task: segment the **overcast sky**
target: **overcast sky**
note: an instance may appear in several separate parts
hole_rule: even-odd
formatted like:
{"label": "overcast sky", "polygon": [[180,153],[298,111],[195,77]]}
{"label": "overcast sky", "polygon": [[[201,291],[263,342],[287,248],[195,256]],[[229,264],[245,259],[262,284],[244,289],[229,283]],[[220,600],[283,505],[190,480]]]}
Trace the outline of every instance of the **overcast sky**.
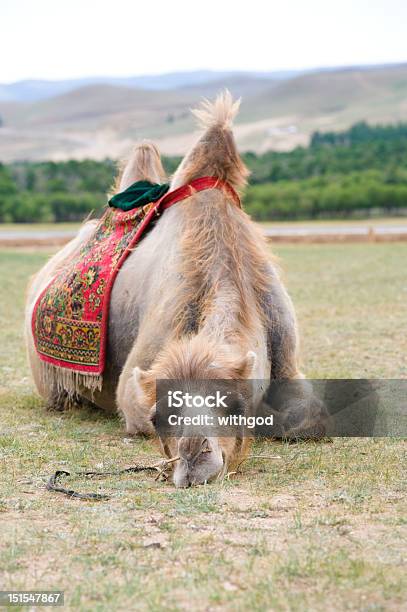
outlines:
{"label": "overcast sky", "polygon": [[243,0],[79,0],[0,0],[0,83],[30,78],[60,79],[96,75],[116,75],[125,76],[207,68],[212,69],[268,70],[407,61],[407,0]]}

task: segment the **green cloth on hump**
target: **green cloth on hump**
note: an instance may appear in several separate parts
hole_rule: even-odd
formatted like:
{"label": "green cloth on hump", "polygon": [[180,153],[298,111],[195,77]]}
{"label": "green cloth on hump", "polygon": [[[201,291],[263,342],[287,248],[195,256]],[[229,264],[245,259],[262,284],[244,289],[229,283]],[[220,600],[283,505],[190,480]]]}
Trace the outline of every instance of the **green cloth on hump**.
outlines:
{"label": "green cloth on hump", "polygon": [[111,207],[118,208],[124,211],[128,211],[138,207],[140,207],[159,200],[169,189],[169,184],[157,184],[146,181],[137,181],[125,190],[115,195],[109,200],[109,204]]}

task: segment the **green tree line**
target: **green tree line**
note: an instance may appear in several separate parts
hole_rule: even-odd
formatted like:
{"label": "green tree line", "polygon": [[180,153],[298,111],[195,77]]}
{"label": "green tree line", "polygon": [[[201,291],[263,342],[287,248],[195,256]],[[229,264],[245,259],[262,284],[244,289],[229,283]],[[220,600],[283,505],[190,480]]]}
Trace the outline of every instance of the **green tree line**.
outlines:
{"label": "green tree line", "polygon": [[[350,216],[357,214],[371,214],[375,211],[390,213],[407,209],[407,124],[371,126],[363,122],[341,132],[315,132],[308,147],[299,147],[287,153],[270,151],[260,155],[250,152],[242,155],[251,172],[250,184],[245,195],[245,208],[255,219],[262,220]],[[115,161],[72,160],[65,162],[16,162],[8,165],[0,163],[0,222],[17,222],[80,221],[91,212],[99,213],[106,203],[106,195],[112,184],[116,169]],[[164,162],[168,172],[173,172],[181,160],[167,157]]]}

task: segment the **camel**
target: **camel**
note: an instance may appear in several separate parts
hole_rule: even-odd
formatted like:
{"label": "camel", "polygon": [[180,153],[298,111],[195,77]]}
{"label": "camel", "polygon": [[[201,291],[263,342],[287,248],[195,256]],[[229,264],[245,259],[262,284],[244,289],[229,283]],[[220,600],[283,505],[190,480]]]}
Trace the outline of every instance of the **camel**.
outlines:
{"label": "camel", "polygon": [[[85,388],[81,389],[78,400],[87,400],[110,413],[118,410],[124,419],[127,433],[157,436],[154,425],[155,384],[158,379],[175,379],[187,382],[213,380],[253,381],[298,379],[302,377],[298,362],[298,338],[296,318],[292,302],[281,280],[278,265],[270,255],[262,233],[225,190],[209,189],[196,193],[165,211],[148,234],[127,258],[117,276],[111,296],[106,361],[102,388],[92,392]],[[246,184],[248,172],[238,153],[232,130],[232,122],[240,106],[224,91],[213,103],[207,101],[195,112],[203,131],[196,143],[184,158],[172,179],[170,191],[202,176],[215,176],[241,192]],[[231,470],[248,452],[251,440],[237,436],[213,437],[184,435],[182,431],[177,437],[159,438],[161,450],[167,458],[180,457],[174,462],[173,479],[176,486],[181,487],[207,482]],[[87,221],[80,229],[77,236],[45,265],[32,280],[28,289],[26,311],[26,337],[29,361],[38,392],[53,408],[62,408],[70,393],[41,375],[42,364],[34,348],[31,326],[33,307],[41,291],[94,231],[96,221]],[[135,181],[163,182],[164,172],[158,150],[153,144],[143,143],[136,147],[116,180],[115,191],[122,191]],[[259,402],[262,389],[257,387],[249,391]]]}

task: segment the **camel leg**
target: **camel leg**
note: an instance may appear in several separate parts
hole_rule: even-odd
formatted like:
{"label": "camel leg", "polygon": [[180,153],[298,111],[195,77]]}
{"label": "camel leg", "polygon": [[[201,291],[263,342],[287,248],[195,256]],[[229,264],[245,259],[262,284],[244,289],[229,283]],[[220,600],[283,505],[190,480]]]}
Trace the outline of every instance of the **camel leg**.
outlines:
{"label": "camel leg", "polygon": [[291,300],[276,271],[272,267],[271,272],[272,279],[269,291],[265,298],[266,308],[266,314],[269,326],[267,342],[269,359],[271,364],[271,380],[303,378],[299,368],[299,359],[298,352],[299,342],[296,318],[294,308]]}
{"label": "camel leg", "polygon": [[68,409],[72,406],[80,401],[79,399],[71,397],[67,392],[59,390],[56,385],[51,385],[47,391],[46,404],[47,410],[51,411],[62,412]]}
{"label": "camel leg", "polygon": [[299,343],[296,319],[292,302],[277,274],[273,278],[273,282],[267,300],[267,312],[269,321],[268,342],[268,349],[271,366],[271,384],[264,398],[267,405],[267,409],[271,409],[276,427],[276,437],[299,438],[319,438],[324,435],[327,415],[326,409],[321,401],[316,395],[311,382],[306,380],[299,367],[299,360],[298,349]]}

